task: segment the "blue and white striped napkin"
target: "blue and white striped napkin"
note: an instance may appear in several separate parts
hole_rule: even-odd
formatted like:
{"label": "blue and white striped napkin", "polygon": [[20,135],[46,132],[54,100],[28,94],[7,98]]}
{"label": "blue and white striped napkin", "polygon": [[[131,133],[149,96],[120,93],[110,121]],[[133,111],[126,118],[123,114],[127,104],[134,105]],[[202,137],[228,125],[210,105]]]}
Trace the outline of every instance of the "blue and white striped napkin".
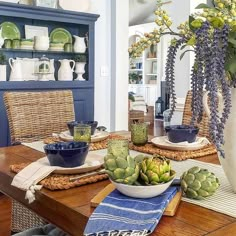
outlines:
{"label": "blue and white striped napkin", "polygon": [[107,196],[90,217],[84,232],[84,235],[89,236],[95,236],[124,235],[129,236],[133,235],[138,236],[143,236],[148,235],[153,232],[159,221],[165,209],[168,204],[178,191],[178,187],[171,186],[162,194],[156,197],[147,199],[132,198],[124,195],[119,192],[120,191],[115,190]]}

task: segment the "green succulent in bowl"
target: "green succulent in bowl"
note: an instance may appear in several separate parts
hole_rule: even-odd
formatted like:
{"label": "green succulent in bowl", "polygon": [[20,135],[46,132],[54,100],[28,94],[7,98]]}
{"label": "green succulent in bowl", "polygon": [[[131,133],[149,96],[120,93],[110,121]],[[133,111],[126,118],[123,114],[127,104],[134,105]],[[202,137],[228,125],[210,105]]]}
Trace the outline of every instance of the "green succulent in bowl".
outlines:
{"label": "green succulent in bowl", "polygon": [[106,171],[106,172],[113,181],[120,183],[127,184],[131,185],[135,183],[135,182],[138,178],[139,174],[139,165],[136,163],[134,158],[130,156],[129,155],[125,157],[121,156],[117,156],[110,154],[109,154],[104,157],[104,164]]}
{"label": "green succulent in bowl", "polygon": [[142,183],[143,181],[145,185],[156,185],[166,183],[174,179],[175,175],[175,171],[171,169],[170,161],[160,156],[153,156],[155,157],[144,158],[142,162],[140,164],[140,178]]}

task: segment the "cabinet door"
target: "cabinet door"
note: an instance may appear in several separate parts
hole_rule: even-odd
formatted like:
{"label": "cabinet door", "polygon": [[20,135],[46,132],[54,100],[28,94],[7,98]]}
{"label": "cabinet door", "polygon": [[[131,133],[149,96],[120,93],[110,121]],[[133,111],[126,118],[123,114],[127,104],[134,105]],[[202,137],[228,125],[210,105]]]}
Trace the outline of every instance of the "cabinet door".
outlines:
{"label": "cabinet door", "polygon": [[137,95],[143,96],[146,103],[147,103],[147,97],[146,88],[143,86],[139,86],[137,89]]}
{"label": "cabinet door", "polygon": [[148,106],[154,106],[155,104],[156,99],[157,101],[157,90],[156,86],[152,86],[154,87],[147,87],[146,90],[146,95],[147,99],[146,102]]}
{"label": "cabinet door", "polygon": [[137,87],[133,86],[130,86],[129,84],[129,92],[137,93]]}

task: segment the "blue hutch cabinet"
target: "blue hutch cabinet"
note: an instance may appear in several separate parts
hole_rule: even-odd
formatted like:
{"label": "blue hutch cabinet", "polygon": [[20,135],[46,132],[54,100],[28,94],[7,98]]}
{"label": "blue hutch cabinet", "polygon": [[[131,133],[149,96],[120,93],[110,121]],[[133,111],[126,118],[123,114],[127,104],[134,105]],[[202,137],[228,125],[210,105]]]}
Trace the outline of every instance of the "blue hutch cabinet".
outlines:
{"label": "blue hutch cabinet", "polygon": [[[85,54],[87,58],[86,71],[84,76],[86,81],[22,81],[16,82],[12,81],[0,82],[0,146],[6,146],[10,144],[9,129],[3,98],[4,91],[35,91],[69,89],[73,91],[76,119],[83,120],[90,120],[94,119],[94,53],[95,41],[94,37],[95,29],[95,23],[99,16],[94,14],[82,13],[57,9],[46,8],[7,3],[0,2],[0,24],[7,21],[15,23],[21,32],[21,37],[25,38],[24,26],[27,25],[44,26],[48,27],[49,34],[54,28],[64,28],[69,31],[72,35],[76,35],[83,37],[88,34],[88,46]],[[33,50],[7,49],[1,48],[0,52],[6,55],[7,59],[16,57],[27,58],[39,58],[44,55],[51,59],[55,59],[55,78],[57,79],[57,74],[59,66],[58,59],[72,59],[76,54],[72,52],[35,51]],[[10,70],[9,64],[7,64],[7,80],[9,80]]]}

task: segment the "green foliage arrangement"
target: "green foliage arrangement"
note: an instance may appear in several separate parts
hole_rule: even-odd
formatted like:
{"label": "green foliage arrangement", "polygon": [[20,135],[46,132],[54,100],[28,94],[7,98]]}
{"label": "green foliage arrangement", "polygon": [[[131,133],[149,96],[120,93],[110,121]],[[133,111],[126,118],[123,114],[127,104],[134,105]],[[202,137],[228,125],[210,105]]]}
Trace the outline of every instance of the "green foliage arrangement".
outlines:
{"label": "green foliage arrangement", "polygon": [[86,55],[80,54],[76,55],[75,55],[73,59],[75,62],[86,62],[87,60],[87,59]]}
{"label": "green foliage arrangement", "polygon": [[3,53],[0,53],[0,65],[6,65],[7,62],[6,57]]}
{"label": "green foliage arrangement", "polygon": [[[165,35],[172,35],[172,39],[168,49],[165,73],[165,78],[170,94],[170,117],[172,116],[176,105],[175,78],[175,71],[174,71],[176,55],[178,50],[182,50],[181,59],[188,51],[193,51],[195,55],[195,62],[193,66],[191,74],[192,100],[192,126],[200,122],[203,114],[203,106],[202,99],[204,90],[208,91],[210,114],[209,131],[211,139],[216,146],[222,157],[224,157],[223,145],[224,143],[224,128],[230,113],[231,103],[231,88],[236,88],[236,0],[212,0],[210,5],[202,4],[198,5],[196,13],[189,16],[187,20],[178,26],[178,31],[176,32],[171,28],[172,22],[166,11],[162,9],[164,1],[157,0],[157,8],[155,12],[156,18],[155,22],[157,26],[152,32],[145,34],[138,42],[133,44],[129,49],[129,53],[131,58],[139,57],[145,49],[160,42],[161,38]],[[223,98],[223,110],[222,115],[218,110],[218,94],[219,90]]]}

